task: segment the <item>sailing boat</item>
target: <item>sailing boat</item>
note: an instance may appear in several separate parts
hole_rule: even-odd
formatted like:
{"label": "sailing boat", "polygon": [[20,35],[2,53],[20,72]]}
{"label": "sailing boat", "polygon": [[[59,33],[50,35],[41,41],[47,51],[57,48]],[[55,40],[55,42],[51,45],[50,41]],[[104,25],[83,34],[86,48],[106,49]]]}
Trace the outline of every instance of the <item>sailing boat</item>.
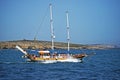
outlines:
{"label": "sailing boat", "polygon": [[69,52],[70,48],[69,47],[70,43],[69,45],[70,42],[69,29],[68,12],[66,12],[67,24],[67,33],[68,37],[67,35],[68,47],[68,53],[66,54],[59,54],[54,52],[54,41],[55,37],[53,29],[53,25],[52,10],[52,6],[50,3],[50,22],[51,34],[51,38],[52,46],[51,44],[52,53],[49,53],[51,52],[47,50],[45,51],[37,51],[39,52],[39,56],[37,56],[33,54],[33,55],[28,53],[18,46],[15,47],[22,52],[29,60],[30,58],[30,61],[34,61],[45,62],[51,62],[49,61],[54,62],[81,62],[81,59],[87,55],[82,54],[81,56],[81,54],[77,55],[70,55]]}

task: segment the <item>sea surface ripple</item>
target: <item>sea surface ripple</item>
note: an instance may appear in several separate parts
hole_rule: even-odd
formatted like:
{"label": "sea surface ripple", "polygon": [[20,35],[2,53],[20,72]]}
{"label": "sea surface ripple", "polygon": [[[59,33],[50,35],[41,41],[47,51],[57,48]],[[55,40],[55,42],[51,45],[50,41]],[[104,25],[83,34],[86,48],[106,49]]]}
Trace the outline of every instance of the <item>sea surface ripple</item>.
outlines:
{"label": "sea surface ripple", "polygon": [[[92,56],[89,56],[83,59],[83,62],[80,63],[79,61],[78,63],[68,62],[48,63],[48,64],[36,62],[26,62],[26,60],[21,57],[23,54],[17,50],[15,49],[1,49],[0,52],[0,80],[120,80],[120,49],[116,49],[100,50],[95,50],[93,51],[97,53],[96,54]],[[71,50],[71,53],[76,53],[81,52],[81,50]],[[92,50],[84,50],[85,53],[86,51],[89,55],[89,52],[92,52]]]}

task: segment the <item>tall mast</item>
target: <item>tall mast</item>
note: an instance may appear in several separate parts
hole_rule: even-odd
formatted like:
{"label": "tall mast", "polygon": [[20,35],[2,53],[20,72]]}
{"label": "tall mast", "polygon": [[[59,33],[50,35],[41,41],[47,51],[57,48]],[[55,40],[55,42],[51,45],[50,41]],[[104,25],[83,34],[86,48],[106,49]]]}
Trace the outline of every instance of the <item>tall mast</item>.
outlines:
{"label": "tall mast", "polygon": [[70,49],[69,47],[70,45],[70,37],[69,28],[70,30],[69,26],[69,22],[68,15],[68,11],[66,11],[67,24],[67,35],[68,47],[68,54]]}
{"label": "tall mast", "polygon": [[52,11],[52,4],[50,4],[50,25],[51,31],[51,35],[52,47],[51,47],[54,52],[54,40],[55,38],[54,33],[53,24]]}

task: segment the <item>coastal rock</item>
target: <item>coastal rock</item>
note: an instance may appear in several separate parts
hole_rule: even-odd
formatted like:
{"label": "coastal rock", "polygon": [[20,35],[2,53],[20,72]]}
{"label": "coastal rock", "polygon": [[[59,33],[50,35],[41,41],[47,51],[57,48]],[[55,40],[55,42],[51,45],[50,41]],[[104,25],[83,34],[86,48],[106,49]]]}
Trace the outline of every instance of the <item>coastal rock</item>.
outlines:
{"label": "coastal rock", "polygon": [[[0,49],[8,49],[15,48],[16,44],[17,45],[25,49],[50,49],[51,47],[51,41],[45,41],[31,40],[18,40],[14,41],[8,41],[0,42]],[[73,49],[104,49],[108,48],[106,49],[111,48],[115,48],[115,46],[111,45],[103,45],[99,44],[93,45],[88,45],[76,44],[70,43],[70,48]],[[55,48],[62,49],[67,49],[67,43],[61,42],[55,42],[54,45],[55,43]]]}

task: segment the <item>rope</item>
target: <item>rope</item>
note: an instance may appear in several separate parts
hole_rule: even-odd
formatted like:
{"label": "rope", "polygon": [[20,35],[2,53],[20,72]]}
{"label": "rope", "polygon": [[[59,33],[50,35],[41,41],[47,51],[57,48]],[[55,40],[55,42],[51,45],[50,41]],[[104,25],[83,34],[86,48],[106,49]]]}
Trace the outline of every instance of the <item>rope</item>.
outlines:
{"label": "rope", "polygon": [[38,34],[40,29],[43,25],[44,22],[47,15],[47,12],[49,7],[48,6],[43,17],[39,27],[38,26],[38,31],[36,33],[34,37],[34,39],[35,41]]}

